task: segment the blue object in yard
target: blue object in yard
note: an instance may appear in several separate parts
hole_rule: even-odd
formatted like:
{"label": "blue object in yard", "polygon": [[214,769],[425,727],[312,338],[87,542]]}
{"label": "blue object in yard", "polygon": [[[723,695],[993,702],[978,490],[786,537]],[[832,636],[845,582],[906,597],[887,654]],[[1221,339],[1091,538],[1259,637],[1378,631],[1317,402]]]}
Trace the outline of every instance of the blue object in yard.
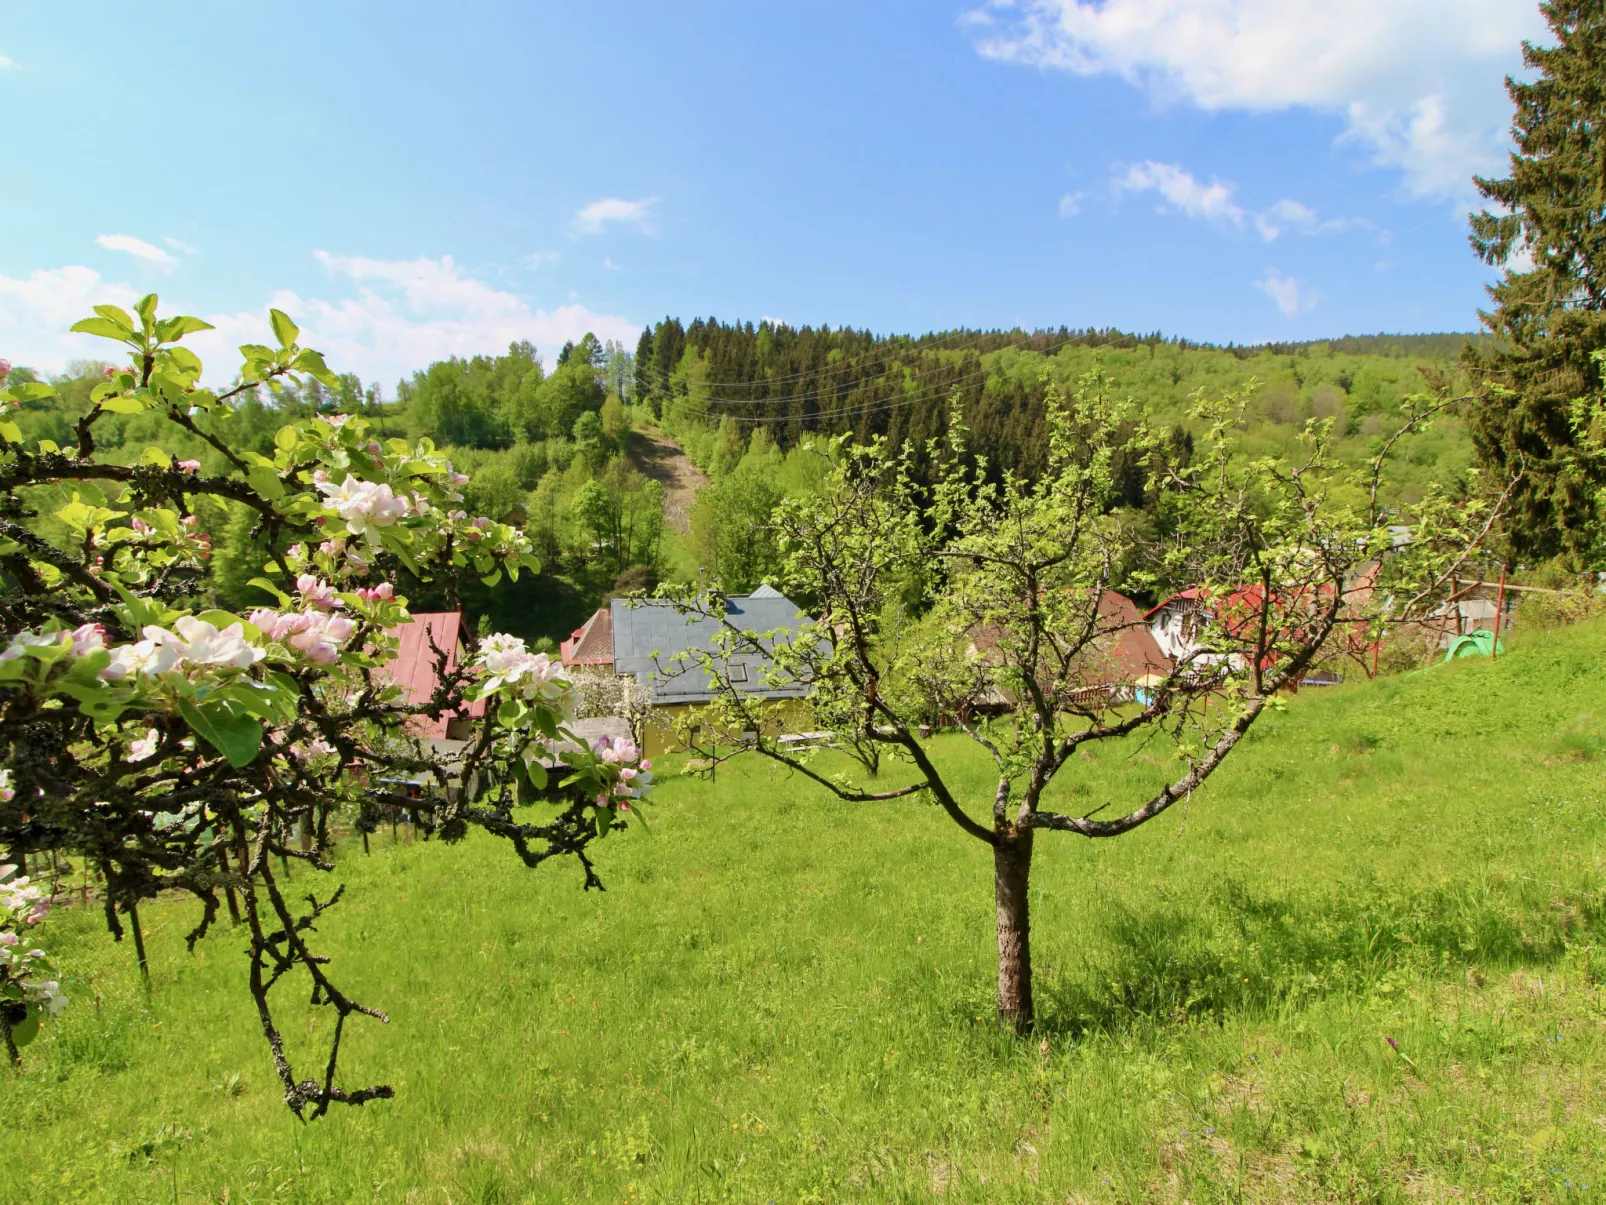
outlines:
{"label": "blue object in yard", "polygon": [[1447,649],[1445,661],[1471,656],[1488,656],[1505,651],[1503,643],[1497,643],[1493,631],[1479,630],[1455,638]]}

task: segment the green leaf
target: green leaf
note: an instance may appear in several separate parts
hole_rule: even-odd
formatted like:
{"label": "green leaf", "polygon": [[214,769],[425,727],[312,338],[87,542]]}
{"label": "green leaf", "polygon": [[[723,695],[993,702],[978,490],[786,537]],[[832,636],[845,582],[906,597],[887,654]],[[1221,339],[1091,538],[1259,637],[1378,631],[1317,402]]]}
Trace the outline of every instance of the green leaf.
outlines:
{"label": "green leaf", "polygon": [[218,690],[213,697],[232,701],[254,716],[277,723],[288,723],[295,719],[299,694],[292,680],[288,691],[276,684],[268,685],[257,683],[250,679],[241,678]]}
{"label": "green leaf", "polygon": [[146,408],[145,404],[139,397],[130,395],[122,395],[104,399],[99,404],[101,409],[105,412],[117,414],[135,414],[142,413]]}
{"label": "green leaf", "polygon": [[11,1038],[14,1045],[19,1049],[31,1043],[38,1034],[40,1027],[40,1018],[37,1011],[31,1010],[25,1018],[11,1027]]}
{"label": "green leaf", "polygon": [[331,388],[337,387],[339,383],[338,379],[326,365],[321,353],[307,348],[298,353],[292,365],[293,370],[307,373]]}
{"label": "green leaf", "polygon": [[248,584],[256,587],[276,597],[280,605],[286,607],[290,606],[290,597],[268,579],[260,577],[256,577],[249,580]]}
{"label": "green leaf", "polygon": [[250,486],[265,498],[271,501],[282,497],[286,490],[279,475],[275,468],[257,465],[247,469],[246,476]]}
{"label": "green leaf", "polygon": [[294,345],[299,335],[299,329],[293,321],[279,309],[270,309],[270,321],[274,334],[280,343],[281,347],[288,348]]}
{"label": "green leaf", "polygon": [[6,421],[0,421],[0,439],[16,444],[22,442],[22,435],[19,428],[14,422]]}
{"label": "green leaf", "polygon": [[537,762],[521,762],[533,787],[537,791],[544,791],[547,787],[549,779],[546,767]]}
{"label": "green leaf", "polygon": [[69,329],[76,333],[84,333],[128,343],[138,344],[137,338],[114,322],[103,318],[87,318],[76,323]]}
{"label": "green leaf", "polygon": [[595,819],[596,832],[599,838],[606,836],[612,825],[613,818],[611,808],[601,807],[596,810]]}
{"label": "green leaf", "polygon": [[190,316],[180,316],[162,321],[157,328],[158,337],[164,342],[172,342],[182,338],[186,334],[215,329],[212,325],[198,318]]}
{"label": "green leaf", "polygon": [[135,311],[141,318],[147,332],[154,321],[158,303],[158,294],[150,293],[141,298],[135,305]]}
{"label": "green leaf", "polygon": [[105,304],[92,307],[95,313],[120,327],[129,334],[133,334],[135,328],[133,319],[126,311],[115,305]]}
{"label": "green leaf", "polygon": [[56,395],[56,390],[49,384],[42,382],[23,382],[11,388],[9,392],[14,399],[21,402],[25,402],[45,399]]}
{"label": "green leaf", "polygon": [[239,702],[225,697],[211,699],[199,705],[181,699],[180,711],[187,724],[225,757],[235,768],[243,768],[255,758],[262,740],[262,727]]}
{"label": "green leaf", "polygon": [[199,357],[189,349],[175,346],[166,350],[165,354],[172,363],[184,373],[190,376],[198,376],[203,366]]}

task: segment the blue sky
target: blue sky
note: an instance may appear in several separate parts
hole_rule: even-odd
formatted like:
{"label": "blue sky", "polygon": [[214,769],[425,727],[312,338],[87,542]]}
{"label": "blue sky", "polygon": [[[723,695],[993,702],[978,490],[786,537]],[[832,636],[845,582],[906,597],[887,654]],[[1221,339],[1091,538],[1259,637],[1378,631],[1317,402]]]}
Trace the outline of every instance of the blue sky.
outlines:
{"label": "blue sky", "polygon": [[32,4],[0,1],[0,106],[12,177],[0,230],[0,356],[49,369],[96,350],[94,340],[59,333],[92,304],[151,291],[220,327],[199,349],[223,366],[224,348],[264,336],[267,305],[286,307],[335,366],[385,383],[444,354],[495,351],[521,336],[548,350],[588,329],[627,341],[664,314],[856,325],[886,332],[989,326],[1108,326],[1238,343],[1378,331],[1472,329],[1488,275],[1465,244],[1471,172],[1500,170],[1509,114],[1500,79],[1520,67],[1518,41],[1544,32],[1529,0],[899,0],[553,4],[503,2]]}

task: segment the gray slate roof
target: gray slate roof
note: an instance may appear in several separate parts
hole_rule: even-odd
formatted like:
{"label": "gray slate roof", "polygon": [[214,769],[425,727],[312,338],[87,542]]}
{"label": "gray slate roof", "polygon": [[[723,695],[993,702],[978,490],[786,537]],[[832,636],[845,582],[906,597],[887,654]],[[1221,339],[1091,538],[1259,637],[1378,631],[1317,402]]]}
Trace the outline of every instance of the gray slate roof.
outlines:
{"label": "gray slate roof", "polygon": [[[706,702],[715,697],[706,672],[694,664],[678,673],[669,660],[677,653],[694,647],[714,651],[714,638],[720,628],[715,620],[682,614],[664,600],[612,601],[614,673],[632,675],[651,691],[654,705]],[[767,586],[748,596],[733,596],[726,599],[727,620],[737,628],[762,633],[783,629],[794,632],[813,622],[790,600]],[[762,678],[771,667],[767,659],[746,652],[732,656],[733,680],[746,670],[747,693],[760,698],[796,698],[807,694],[807,685],[798,681],[778,689],[766,687]]]}

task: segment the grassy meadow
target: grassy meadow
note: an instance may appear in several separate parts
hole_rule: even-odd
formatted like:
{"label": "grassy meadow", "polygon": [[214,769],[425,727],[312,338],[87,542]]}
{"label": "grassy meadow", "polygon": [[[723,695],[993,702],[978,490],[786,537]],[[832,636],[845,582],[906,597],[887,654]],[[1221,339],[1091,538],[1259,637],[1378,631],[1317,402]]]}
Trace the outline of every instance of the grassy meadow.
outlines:
{"label": "grassy meadow", "polygon": [[[74,1003],[0,1085],[13,1142],[0,1166],[0,1201],[239,1202],[1015,1202],[1606,1201],[1606,626],[1520,640],[1509,657],[1302,695],[1264,723],[1203,792],[1135,835],[1099,844],[1050,833],[1039,840],[1032,899],[1040,1033],[1017,1041],[994,1022],[991,855],[925,804],[850,807],[761,763],[725,766],[714,785],[663,775],[651,832],[609,838],[599,853],[608,892],[583,894],[573,866],[525,872],[503,845],[478,836],[452,848],[376,837],[371,857],[351,849],[340,866],[349,895],[319,926],[340,983],[392,1019],[349,1029],[344,1083],[393,1082],[399,1097],[301,1126],[284,1108],[244,986],[243,939],[224,922],[192,957],[181,940],[198,908],[181,900],[148,907],[153,994],[140,992],[129,949],[112,946],[92,909],[64,910],[48,923]],[[1066,808],[1150,792],[1172,769],[1164,750],[1133,745],[1075,763],[1059,787]],[[327,1019],[283,998],[281,1020],[310,1074]],[[954,737],[936,740],[986,798],[985,766]]]}

